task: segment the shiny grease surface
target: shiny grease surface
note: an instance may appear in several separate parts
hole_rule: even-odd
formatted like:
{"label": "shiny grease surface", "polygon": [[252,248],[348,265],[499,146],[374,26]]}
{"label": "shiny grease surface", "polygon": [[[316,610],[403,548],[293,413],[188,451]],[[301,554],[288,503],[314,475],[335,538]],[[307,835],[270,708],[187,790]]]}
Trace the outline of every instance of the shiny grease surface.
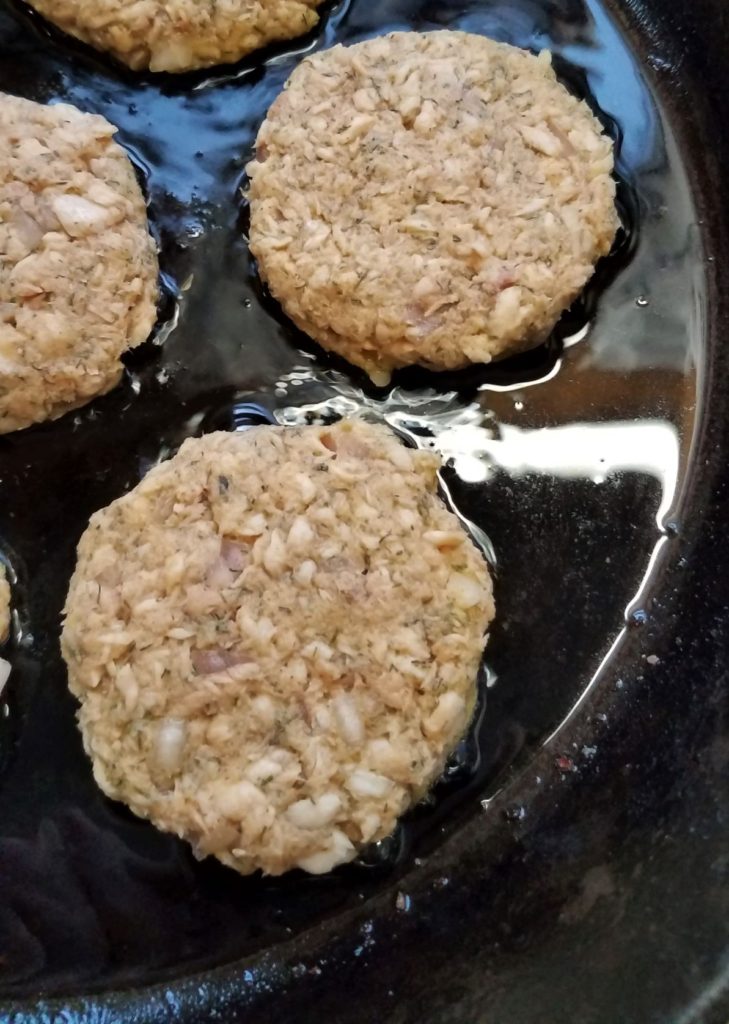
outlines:
{"label": "shiny grease surface", "polygon": [[[157,337],[127,360],[128,374],[116,391],[58,422],[0,439],[0,550],[16,575],[17,630],[9,654],[14,666],[0,728],[0,997],[98,990],[164,979],[266,949],[392,886],[465,818],[473,814],[562,722],[619,644],[628,623],[641,624],[641,588],[676,526],[672,523],[692,439],[703,298],[702,259],[690,193],[673,137],[642,72],[600,4],[569,0],[452,4],[352,2],[331,9],[319,32],[298,45],[261,54],[232,69],[181,78],[134,77],[60,36],[7,0],[0,5],[0,89],[40,100],[68,100],[119,125],[119,140],[133,156],[148,191],[152,223],[160,241],[165,295]],[[444,492],[497,563],[497,610],[476,724],[433,797],[363,863],[326,878],[240,879],[211,863],[196,864],[185,846],[102,799],[81,748],[58,648],[58,623],[77,543],[90,514],[126,490],[189,434],[265,421],[315,421],[358,412],[390,424],[413,443],[433,445],[445,455]],[[296,332],[261,288],[245,244],[244,168],[264,113],[303,52],[396,29],[450,27],[479,32],[535,50],[549,46],[564,82],[591,103],[617,141],[619,194],[625,229],[581,301],[561,322],[551,344],[506,363],[445,376],[407,370],[385,391],[323,354]]]}

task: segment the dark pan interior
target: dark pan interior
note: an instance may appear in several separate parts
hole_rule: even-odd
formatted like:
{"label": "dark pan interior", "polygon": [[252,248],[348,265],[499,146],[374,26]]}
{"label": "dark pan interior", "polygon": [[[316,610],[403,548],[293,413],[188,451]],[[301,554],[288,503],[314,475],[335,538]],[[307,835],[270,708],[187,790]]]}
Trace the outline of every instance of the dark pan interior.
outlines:
{"label": "dark pan interior", "polygon": [[[133,75],[47,27],[19,2],[0,0],[0,90],[44,101],[66,100],[115,122],[148,193],[152,226],[160,242],[164,292],[156,336],[127,360],[127,376],[115,392],[56,422],[0,438],[0,551],[16,581],[17,622],[8,656],[14,667],[0,724],[0,1019],[113,1021],[309,1021],[323,1014],[341,1022],[665,1024],[726,1024],[727,894],[726,575],[726,297],[718,279],[729,253],[725,210],[729,75],[721,58],[729,39],[724,1],[482,0],[469,3],[357,0],[326,6],[322,26],[305,40],[259,54],[232,68],[181,77]],[[497,557],[497,618],[482,675],[481,713],[430,800],[409,815],[395,836],[329,877],[238,878],[101,797],[82,752],[58,648],[59,617],[78,539],[91,513],[128,489],[188,435],[261,422],[311,422],[353,412],[384,420],[411,442],[439,447],[446,459],[443,493]],[[260,284],[246,246],[245,167],[263,114],[304,52],[396,29],[448,27],[479,32],[535,50],[549,46],[563,82],[587,99],[616,141],[621,233],[590,286],[541,350],[492,366],[455,374],[401,373],[389,389],[373,389],[356,371],[326,356],[290,325]]]}

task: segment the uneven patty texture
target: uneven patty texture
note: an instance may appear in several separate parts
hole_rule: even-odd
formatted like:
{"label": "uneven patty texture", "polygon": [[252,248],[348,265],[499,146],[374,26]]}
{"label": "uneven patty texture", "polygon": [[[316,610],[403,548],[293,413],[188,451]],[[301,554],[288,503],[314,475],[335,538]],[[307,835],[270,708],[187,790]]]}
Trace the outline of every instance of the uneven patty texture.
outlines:
{"label": "uneven patty texture", "polygon": [[188,839],[198,856],[213,855],[239,871],[278,874],[296,866],[317,874],[354,858],[360,846],[390,834],[399,816],[428,790],[465,729],[474,708],[477,672],[493,607],[488,567],[457,520],[436,495],[437,457],[403,447],[386,428],[348,420],[329,427],[259,427],[242,434],[217,433],[185,442],[176,457],[152,470],[134,490],[95,515],[81,540],[67,602],[62,644],[72,690],[81,702],[79,721],[100,788],[161,828]]}
{"label": "uneven patty texture", "polygon": [[7,578],[5,567],[0,563],[0,643],[4,642],[9,634],[10,626],[10,587]]}
{"label": "uneven patty texture", "polygon": [[311,337],[385,383],[393,369],[414,363],[441,370],[489,360],[541,343],[592,274],[596,260],[609,252],[617,227],[612,144],[585,103],[576,99],[557,81],[547,51],[536,57],[520,49],[465,32],[441,31],[429,33],[396,33],[347,47],[339,46],[306,58],[294,71],[259,131],[255,159],[249,164],[251,225],[249,241],[262,277],[292,320]]}
{"label": "uneven patty texture", "polygon": [[146,340],[155,322],[158,270],[155,244],[149,234],[144,200],[127,155],[112,139],[116,129],[102,117],[85,114],[68,105],[47,106],[0,94],[0,307],[0,434],[56,417],[115,386],[121,374],[120,354]]}
{"label": "uneven patty texture", "polygon": [[29,0],[32,6],[66,32],[102,51],[108,52],[134,70],[150,69],[155,72],[180,72],[236,61],[252,51],[274,41],[292,39],[307,32],[319,21],[315,10],[324,0],[174,0],[37,0]]}

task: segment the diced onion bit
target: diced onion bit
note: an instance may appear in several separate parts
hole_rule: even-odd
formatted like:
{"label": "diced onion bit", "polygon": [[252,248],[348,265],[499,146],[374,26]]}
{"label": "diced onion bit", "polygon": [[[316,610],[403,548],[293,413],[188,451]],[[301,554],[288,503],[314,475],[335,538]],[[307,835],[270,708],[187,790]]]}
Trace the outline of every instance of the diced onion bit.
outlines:
{"label": "diced onion bit", "polygon": [[298,867],[312,874],[323,874],[328,872],[338,865],[347,862],[353,858],[355,853],[355,848],[348,838],[342,831],[337,829],[333,831],[329,843],[325,849],[298,861]]}
{"label": "diced onion bit", "polygon": [[125,709],[129,712],[133,710],[136,705],[139,693],[139,687],[132,668],[128,665],[123,665],[117,672],[115,680],[116,686],[124,700]]}
{"label": "diced onion bit", "polygon": [[332,704],[340,731],[344,739],[351,743],[356,744],[363,742],[365,735],[365,730],[354,699],[350,694],[341,693],[333,698]]}
{"label": "diced onion bit", "polygon": [[245,653],[238,651],[230,651],[219,648],[215,649],[201,650],[193,649],[191,653],[191,659],[193,667],[198,674],[204,675],[217,673],[239,665],[251,663],[253,659]]}
{"label": "diced onion bit", "polygon": [[155,742],[154,757],[155,764],[160,770],[169,774],[174,774],[179,771],[183,764],[187,730],[186,722],[178,719],[168,718],[160,721]]}
{"label": "diced onion bit", "polygon": [[211,566],[207,573],[205,582],[208,586],[217,590],[221,590],[232,585],[236,579],[236,574],[224,560],[221,555]]}
{"label": "diced onion bit", "polygon": [[448,593],[456,604],[466,609],[476,606],[483,600],[484,592],[482,587],[476,580],[471,577],[461,573],[457,573],[452,576],[448,585]]}
{"label": "diced onion bit", "polygon": [[67,234],[73,237],[79,237],[95,232],[106,226],[109,221],[109,214],[107,210],[79,195],[71,194],[63,194],[54,198],[51,203],[53,211]]}
{"label": "diced onion bit", "polygon": [[301,553],[309,549],[314,539],[314,533],[305,516],[297,516],[294,521],[289,531],[287,541],[288,545],[294,552]]}
{"label": "diced onion bit", "polygon": [[244,569],[247,561],[247,553],[246,549],[243,545],[227,539],[223,539],[221,546],[221,558],[224,564],[232,571],[238,573]]}
{"label": "diced onion bit", "polygon": [[298,801],[290,805],[286,812],[286,816],[291,823],[300,829],[311,830],[325,827],[333,821],[341,807],[342,803],[340,797],[333,793],[326,793],[314,800],[307,798]]}
{"label": "diced onion bit", "polygon": [[23,245],[30,251],[35,250],[43,238],[44,231],[37,222],[20,208],[16,207],[12,212],[11,223],[12,227],[18,236]]}
{"label": "diced onion bit", "polygon": [[279,575],[285,567],[287,554],[285,544],[278,528],[274,528],[270,534],[268,545],[263,555],[263,563],[264,567],[269,574],[273,576]]}
{"label": "diced onion bit", "polygon": [[350,774],[347,787],[356,797],[368,797],[381,798],[386,796],[393,787],[393,782],[384,776],[364,769],[357,769]]}
{"label": "diced onion bit", "polygon": [[272,780],[282,772],[282,765],[270,757],[265,756],[257,760],[246,769],[246,774],[255,784],[260,785]]}
{"label": "diced onion bit", "polygon": [[221,813],[228,818],[235,820],[241,820],[246,814],[266,806],[266,801],[264,795],[258,787],[248,780],[243,780],[223,787],[218,791],[216,802]]}
{"label": "diced onion bit", "polygon": [[520,129],[522,136],[529,146],[541,153],[548,156],[556,156],[560,154],[562,150],[562,145],[558,138],[551,132],[544,128],[526,125],[521,125]]}
{"label": "diced onion bit", "polygon": [[310,583],[316,573],[317,569],[316,563],[310,559],[307,559],[299,565],[294,574],[295,581],[302,585],[306,585]]}

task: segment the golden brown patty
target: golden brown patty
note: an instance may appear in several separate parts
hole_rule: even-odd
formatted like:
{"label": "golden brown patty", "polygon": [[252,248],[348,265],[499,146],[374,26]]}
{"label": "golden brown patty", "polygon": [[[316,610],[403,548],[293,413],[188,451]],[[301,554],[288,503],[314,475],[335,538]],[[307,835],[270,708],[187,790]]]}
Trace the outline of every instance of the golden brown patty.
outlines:
{"label": "golden brown patty", "polygon": [[278,874],[296,866],[318,874],[354,857],[361,846],[390,834],[399,815],[420,798],[440,772],[471,717],[484,635],[493,614],[490,577],[482,556],[436,494],[437,457],[403,447],[387,429],[354,420],[327,427],[259,427],[242,434],[217,433],[186,442],[175,457],[154,469],[133,491],[94,515],[79,545],[78,561],[68,596],[62,642],[71,688],[81,701],[79,720],[96,779],[105,792],[164,829],[188,839],[199,856],[213,855],[239,871]]}
{"label": "golden brown patty", "polygon": [[155,322],[158,269],[155,244],[149,234],[145,204],[131,164],[123,149],[112,140],[116,129],[102,117],[85,114],[68,105],[45,106],[0,93],[0,313],[0,434],[56,417],[115,386],[122,372],[121,354],[146,340]]}
{"label": "golden brown patty", "polygon": [[273,41],[291,39],[308,32],[318,21],[316,9],[324,0],[132,0],[28,0],[33,7],[66,32],[102,51],[107,51],[134,70],[149,69],[156,72],[179,72],[232,62]]}
{"label": "golden brown patty", "polygon": [[264,280],[296,325],[319,342],[385,383],[394,368],[415,363],[442,370],[490,360],[541,342],[592,274],[595,261],[609,251],[618,223],[614,202],[612,145],[589,110],[557,81],[546,51],[539,56],[475,35],[451,31],[398,33],[314,54],[297,67],[259,130],[256,159],[249,164],[251,218],[250,243]]}

